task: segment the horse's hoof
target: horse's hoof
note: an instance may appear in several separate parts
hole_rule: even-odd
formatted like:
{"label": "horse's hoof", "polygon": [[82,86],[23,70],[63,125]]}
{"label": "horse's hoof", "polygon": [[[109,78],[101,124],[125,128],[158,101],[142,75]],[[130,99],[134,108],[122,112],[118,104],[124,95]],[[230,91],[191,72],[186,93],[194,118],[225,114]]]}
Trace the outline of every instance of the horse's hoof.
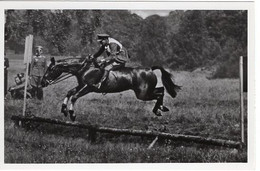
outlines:
{"label": "horse's hoof", "polygon": [[69,110],[70,115],[70,119],[74,122],[76,118],[76,115],[75,115],[73,110]]}
{"label": "horse's hoof", "polygon": [[163,112],[168,112],[170,110],[168,108],[162,105],[160,105],[159,109]]}
{"label": "horse's hoof", "polygon": [[68,116],[68,112],[66,111],[61,112],[63,113],[66,118]]}

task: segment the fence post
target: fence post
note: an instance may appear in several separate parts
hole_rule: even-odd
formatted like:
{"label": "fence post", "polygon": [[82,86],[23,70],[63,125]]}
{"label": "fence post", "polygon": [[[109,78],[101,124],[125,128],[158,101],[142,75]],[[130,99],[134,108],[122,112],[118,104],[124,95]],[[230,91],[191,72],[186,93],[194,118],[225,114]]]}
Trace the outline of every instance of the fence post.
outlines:
{"label": "fence post", "polygon": [[89,131],[88,130],[89,135],[88,135],[91,143],[94,143],[96,140],[96,129],[94,128],[90,128],[88,129]]}
{"label": "fence post", "polygon": [[33,35],[30,35],[26,37],[25,46],[24,58],[24,62],[26,62],[26,67],[25,80],[24,97],[23,112],[23,116],[25,116],[26,109],[27,93],[28,77],[29,68],[29,64],[31,60],[32,54],[33,39]]}
{"label": "fence post", "polygon": [[241,137],[241,141],[243,144],[245,140],[244,139],[244,105],[243,90],[243,56],[240,56],[240,66],[239,64],[240,72],[240,123]]}

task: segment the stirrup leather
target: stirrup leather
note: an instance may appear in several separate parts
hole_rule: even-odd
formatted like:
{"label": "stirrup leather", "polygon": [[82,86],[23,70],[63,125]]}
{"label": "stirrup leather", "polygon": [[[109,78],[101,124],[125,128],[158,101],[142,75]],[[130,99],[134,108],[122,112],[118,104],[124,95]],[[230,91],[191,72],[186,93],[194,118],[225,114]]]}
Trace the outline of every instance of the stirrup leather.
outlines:
{"label": "stirrup leather", "polygon": [[100,89],[100,88],[102,85],[106,80],[108,76],[109,72],[110,71],[106,71],[106,69],[99,83],[92,85],[98,89]]}

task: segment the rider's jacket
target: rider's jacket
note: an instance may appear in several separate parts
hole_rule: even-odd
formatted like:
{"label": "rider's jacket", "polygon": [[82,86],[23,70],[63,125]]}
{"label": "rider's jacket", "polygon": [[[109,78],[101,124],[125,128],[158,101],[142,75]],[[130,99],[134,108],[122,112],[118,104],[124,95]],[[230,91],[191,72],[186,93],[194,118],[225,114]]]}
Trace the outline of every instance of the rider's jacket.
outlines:
{"label": "rider's jacket", "polygon": [[104,45],[101,46],[98,52],[93,55],[95,59],[96,58],[99,57],[105,50],[108,57],[109,56],[113,58],[116,62],[122,63],[126,63],[128,60],[129,59],[128,54],[126,48],[123,47],[121,43],[116,40],[112,38],[108,38],[109,42],[108,44]]}

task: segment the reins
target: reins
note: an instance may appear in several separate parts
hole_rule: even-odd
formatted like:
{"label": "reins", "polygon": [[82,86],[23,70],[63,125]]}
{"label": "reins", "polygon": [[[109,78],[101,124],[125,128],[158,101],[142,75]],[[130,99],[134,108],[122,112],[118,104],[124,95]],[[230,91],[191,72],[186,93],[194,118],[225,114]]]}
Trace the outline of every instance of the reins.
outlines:
{"label": "reins", "polygon": [[74,75],[67,73],[69,74],[65,74],[52,81],[53,82],[49,83],[50,85],[59,83],[60,82],[73,76]]}

